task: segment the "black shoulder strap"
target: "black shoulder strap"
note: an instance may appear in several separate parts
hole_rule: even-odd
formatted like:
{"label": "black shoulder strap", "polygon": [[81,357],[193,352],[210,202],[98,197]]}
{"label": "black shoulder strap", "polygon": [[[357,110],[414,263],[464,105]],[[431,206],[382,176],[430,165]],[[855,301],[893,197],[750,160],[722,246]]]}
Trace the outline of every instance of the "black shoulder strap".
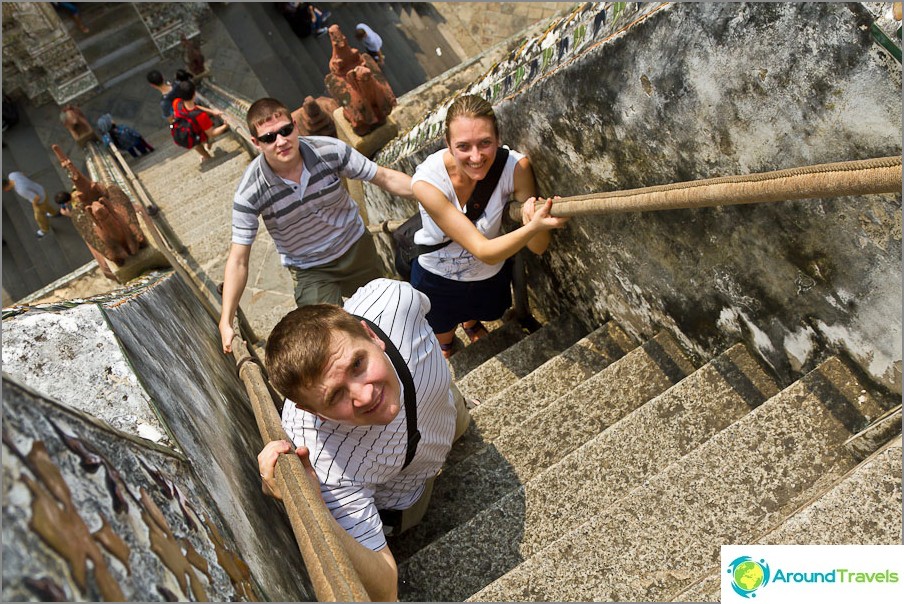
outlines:
{"label": "black shoulder strap", "polygon": [[487,204],[493,192],[497,186],[509,155],[508,150],[502,147],[499,147],[492,165],[485,178],[477,183],[471,196],[466,205],[466,215],[472,222],[476,222],[484,212]]}
{"label": "black shoulder strap", "polygon": [[405,460],[402,469],[408,466],[414,457],[418,443],[421,437],[417,427],[416,402],[416,394],[412,376],[398,349],[389,338],[375,323],[361,316],[353,315],[357,319],[363,320],[369,327],[386,345],[386,352],[401,380],[405,391],[404,399],[408,437]]}

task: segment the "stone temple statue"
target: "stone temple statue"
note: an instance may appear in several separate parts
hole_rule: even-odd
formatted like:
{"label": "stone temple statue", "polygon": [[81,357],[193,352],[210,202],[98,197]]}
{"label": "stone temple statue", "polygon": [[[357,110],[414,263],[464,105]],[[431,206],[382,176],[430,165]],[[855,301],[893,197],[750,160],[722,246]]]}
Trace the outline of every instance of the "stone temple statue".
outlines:
{"label": "stone temple statue", "polygon": [[121,267],[128,258],[137,254],[139,250],[148,244],[140,227],[134,206],[126,194],[117,185],[108,185],[90,180],[76,168],[72,162],[63,152],[58,145],[52,145],[52,149],[63,167],[70,175],[73,185],[71,218],[74,226],[84,240],[106,276],[112,279],[117,280],[108,266],[107,260]]}
{"label": "stone temple statue", "polygon": [[60,116],[61,121],[73,138],[80,146],[84,146],[88,142],[97,138],[90,123],[84,113],[77,105],[68,104],[61,107]]}
{"label": "stone temple statue", "polygon": [[300,133],[304,136],[326,136],[337,137],[337,132],[332,116],[332,112],[338,108],[337,102],[329,97],[318,97],[306,96],[302,107],[292,112],[292,117],[298,125]]}
{"label": "stone temple statue", "polygon": [[361,53],[348,45],[347,39],[341,31],[338,25],[333,25],[328,29],[334,52],[330,61],[330,73],[325,78],[325,84],[330,94],[343,109],[343,115],[350,124],[354,132],[360,136],[370,132],[386,122],[387,117],[397,102],[395,95],[379,67],[370,55]]}

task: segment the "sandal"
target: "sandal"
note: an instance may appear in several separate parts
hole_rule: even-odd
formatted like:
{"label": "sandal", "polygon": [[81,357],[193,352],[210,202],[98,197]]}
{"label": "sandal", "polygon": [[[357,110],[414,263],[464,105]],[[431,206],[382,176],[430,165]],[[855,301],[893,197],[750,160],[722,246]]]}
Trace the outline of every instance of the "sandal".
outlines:
{"label": "sandal", "polygon": [[470,342],[473,343],[487,336],[488,332],[483,324],[479,320],[470,327],[466,327],[462,323],[462,327]]}
{"label": "sandal", "polygon": [[449,359],[457,350],[457,339],[453,339],[452,341],[446,344],[439,344],[444,358]]}

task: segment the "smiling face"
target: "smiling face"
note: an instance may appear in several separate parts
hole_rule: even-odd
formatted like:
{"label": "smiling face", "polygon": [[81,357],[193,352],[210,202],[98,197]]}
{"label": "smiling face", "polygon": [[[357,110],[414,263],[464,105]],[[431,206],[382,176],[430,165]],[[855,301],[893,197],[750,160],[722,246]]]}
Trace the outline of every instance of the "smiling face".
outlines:
{"label": "smiling face", "polygon": [[394,369],[385,353],[385,344],[365,325],[368,338],[358,337],[343,331],[334,332],[331,337],[330,352],[320,379],[307,388],[300,388],[295,397],[296,405],[322,418],[343,424],[360,426],[388,425],[400,412],[401,386]]}
{"label": "smiling face", "polygon": [[465,175],[474,180],[480,180],[485,177],[493,163],[498,146],[498,140],[493,122],[489,117],[467,117],[463,116],[454,118],[448,125],[448,147],[457,168]]}
{"label": "smiling face", "polygon": [[[301,154],[298,141],[298,132],[293,120],[285,115],[277,114],[256,125],[257,136],[253,137],[253,142],[259,149],[267,162],[275,172],[282,173],[297,165],[301,160]],[[276,137],[273,142],[264,142],[258,137],[270,135],[275,133]],[[292,129],[288,135],[284,135],[280,131],[290,125]]]}

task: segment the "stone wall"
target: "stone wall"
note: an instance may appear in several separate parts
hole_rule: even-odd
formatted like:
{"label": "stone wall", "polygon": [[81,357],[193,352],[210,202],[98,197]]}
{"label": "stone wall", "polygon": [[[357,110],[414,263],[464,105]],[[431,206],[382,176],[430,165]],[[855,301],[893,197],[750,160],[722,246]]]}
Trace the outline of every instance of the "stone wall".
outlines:
{"label": "stone wall", "polygon": [[[584,5],[542,37],[530,42],[466,90],[490,98],[497,110],[504,143],[530,155],[542,194],[566,196],[901,154],[901,67],[869,35],[874,16],[860,4],[629,3],[618,15],[597,4]],[[646,338],[665,328],[677,334],[693,353],[706,358],[744,340],[780,377],[789,381],[836,351],[847,357],[875,382],[900,393],[901,369],[901,195],[874,195],[692,210],[679,210],[577,218],[555,236],[549,253],[527,262],[532,305],[545,317],[570,309],[593,327],[612,317],[636,335]],[[376,158],[410,174],[425,156],[442,146],[443,105]],[[389,202],[371,187],[368,191],[368,213],[372,221],[408,216],[415,206]]]}
{"label": "stone wall", "polygon": [[[157,272],[114,293],[88,300],[10,310],[4,318],[3,435],[3,600],[81,601],[120,600],[300,601],[314,599],[296,542],[281,504],[262,494],[255,457],[262,444],[243,384],[236,375],[234,360],[222,354],[214,320],[207,314],[196,293],[173,272]],[[36,341],[27,351],[28,336]]]}

